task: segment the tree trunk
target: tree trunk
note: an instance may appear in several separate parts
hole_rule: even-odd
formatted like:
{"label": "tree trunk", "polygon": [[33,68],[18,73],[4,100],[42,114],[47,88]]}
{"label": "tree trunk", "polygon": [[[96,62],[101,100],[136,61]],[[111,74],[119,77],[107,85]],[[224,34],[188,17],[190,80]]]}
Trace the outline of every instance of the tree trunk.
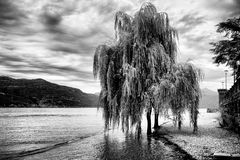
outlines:
{"label": "tree trunk", "polygon": [[147,114],[147,135],[151,135],[151,111],[148,111]]}
{"label": "tree trunk", "polygon": [[158,122],[158,118],[159,114],[157,113],[155,113],[155,117],[154,121],[155,119],[154,124],[154,129],[157,129],[159,125]]}
{"label": "tree trunk", "polygon": [[194,122],[194,126],[193,133],[197,133],[198,129],[197,124],[197,122]]}
{"label": "tree trunk", "polygon": [[137,127],[137,138],[140,139],[141,137],[141,122],[142,121],[138,122]]}
{"label": "tree trunk", "polygon": [[181,119],[181,115],[182,114],[178,113],[178,130],[181,130],[182,120]]}
{"label": "tree trunk", "polygon": [[178,130],[181,130],[181,125],[182,123],[180,119],[178,122]]}
{"label": "tree trunk", "polygon": [[194,115],[194,121],[193,125],[194,129],[193,128],[193,133],[196,133],[198,131],[197,118],[197,112],[195,112]]}

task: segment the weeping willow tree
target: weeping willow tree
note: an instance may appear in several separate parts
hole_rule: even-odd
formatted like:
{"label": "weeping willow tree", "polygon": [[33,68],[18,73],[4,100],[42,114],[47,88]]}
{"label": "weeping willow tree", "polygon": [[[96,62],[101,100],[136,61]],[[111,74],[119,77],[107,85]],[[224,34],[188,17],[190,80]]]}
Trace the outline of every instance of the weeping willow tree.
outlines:
{"label": "weeping willow tree", "polygon": [[[150,87],[150,91],[154,104],[155,117],[155,121],[157,121],[156,116],[160,115],[163,116],[167,116],[170,108],[174,117],[173,119],[176,125],[178,122],[178,128],[181,129],[182,119],[182,115],[185,110],[188,110],[190,113],[190,117],[191,123],[194,127],[193,131],[196,132],[198,128],[197,125],[198,108],[199,104],[199,100],[201,96],[201,92],[199,86],[199,82],[203,77],[201,70],[195,67],[189,63],[176,63],[172,65],[172,71],[162,76],[159,83],[155,83]],[[155,123],[154,128],[159,124],[155,122]]]}
{"label": "weeping willow tree", "polygon": [[200,69],[195,68],[192,64],[187,63],[183,64],[178,64],[174,67],[173,71],[174,83],[175,88],[174,89],[173,96],[177,98],[172,98],[170,104],[171,104],[171,108],[173,115],[177,118],[174,120],[178,121],[178,128],[181,129],[182,114],[185,109],[189,110],[190,114],[190,120],[192,125],[193,123],[194,130],[192,131],[196,132],[198,128],[197,125],[197,121],[199,101],[201,94],[200,88],[198,83],[203,77],[202,73],[201,73]]}
{"label": "weeping willow tree", "polygon": [[[105,121],[105,128],[107,129],[111,126],[119,126],[121,123],[123,131],[127,131],[134,126],[139,134],[141,133],[141,122],[144,111],[147,113],[148,126],[147,133],[151,135],[151,113],[153,108],[157,118],[159,113],[163,113],[166,108],[171,107],[174,114],[180,111],[187,106],[191,112],[193,124],[197,116],[198,90],[197,74],[191,65],[176,65],[176,57],[177,49],[176,44],[177,34],[174,28],[170,26],[167,13],[161,12],[157,12],[155,6],[150,3],[144,3],[139,10],[133,17],[121,11],[116,13],[115,18],[115,32],[116,42],[113,46],[102,45],[98,46],[95,51],[93,69],[94,78],[100,78],[101,90],[99,100],[102,107]],[[191,94],[196,89],[196,96],[190,97],[190,95],[185,97],[179,97],[178,101],[173,99],[180,94],[177,93],[191,90]],[[193,90],[186,85],[192,85]],[[182,100],[187,97],[188,101]],[[182,88],[186,90],[181,91]]]}

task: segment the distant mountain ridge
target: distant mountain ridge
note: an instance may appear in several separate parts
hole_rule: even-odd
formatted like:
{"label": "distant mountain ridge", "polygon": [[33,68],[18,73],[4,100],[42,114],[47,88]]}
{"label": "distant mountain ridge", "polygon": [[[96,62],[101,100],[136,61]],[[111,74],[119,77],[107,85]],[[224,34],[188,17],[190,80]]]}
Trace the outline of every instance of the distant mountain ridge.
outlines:
{"label": "distant mountain ridge", "polygon": [[[51,83],[43,79],[16,79],[4,76],[0,76],[0,107],[96,107],[98,104],[98,97],[99,93],[89,94],[83,92],[79,89],[74,88]],[[199,108],[218,108],[218,93],[206,88],[201,90],[202,94],[200,101]]]}
{"label": "distant mountain ridge", "polygon": [[201,90],[202,94],[202,99],[201,97],[199,107],[202,108],[218,108],[219,104],[218,106],[218,93],[213,91],[206,88],[205,88]]}
{"label": "distant mountain ridge", "polygon": [[98,103],[98,96],[94,94],[88,94],[83,92],[79,89],[74,88],[51,83],[43,79],[16,79],[4,76],[0,76],[0,107],[96,107]]}

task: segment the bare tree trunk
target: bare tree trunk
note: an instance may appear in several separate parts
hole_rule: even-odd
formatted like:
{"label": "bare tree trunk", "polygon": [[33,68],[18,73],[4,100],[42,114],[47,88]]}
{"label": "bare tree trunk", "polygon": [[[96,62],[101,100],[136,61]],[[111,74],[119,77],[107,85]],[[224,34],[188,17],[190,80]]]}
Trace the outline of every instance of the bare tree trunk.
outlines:
{"label": "bare tree trunk", "polygon": [[159,125],[158,122],[158,118],[159,114],[157,113],[155,113],[155,117],[154,121],[155,119],[154,124],[154,129],[157,129]]}
{"label": "bare tree trunk", "polygon": [[147,135],[151,135],[151,110],[147,112]]}
{"label": "bare tree trunk", "polygon": [[181,130],[182,121],[181,118],[181,114],[179,112],[177,118],[178,116],[178,130]]}
{"label": "bare tree trunk", "polygon": [[196,133],[198,131],[197,122],[194,122],[194,126],[193,133]]}
{"label": "bare tree trunk", "polygon": [[193,133],[196,133],[198,131],[197,120],[197,114],[199,113],[195,112],[194,115],[194,121],[193,125],[194,129],[193,128]]}
{"label": "bare tree trunk", "polygon": [[140,139],[141,137],[141,122],[142,121],[138,122],[137,127],[137,138]]}

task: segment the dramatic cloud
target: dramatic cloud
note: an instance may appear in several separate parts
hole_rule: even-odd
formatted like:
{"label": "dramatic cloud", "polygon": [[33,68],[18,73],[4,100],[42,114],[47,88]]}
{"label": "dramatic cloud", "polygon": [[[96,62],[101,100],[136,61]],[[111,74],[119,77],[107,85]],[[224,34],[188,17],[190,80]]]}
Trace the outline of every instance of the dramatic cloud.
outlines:
{"label": "dramatic cloud", "polygon": [[20,24],[24,17],[25,19],[26,17],[27,16],[16,7],[18,6],[16,6],[9,1],[5,0],[0,0],[0,26],[5,27],[10,27],[18,25],[20,25]]}
{"label": "dramatic cloud", "polygon": [[[114,14],[119,10],[126,12],[132,16],[140,7],[144,0],[135,1],[133,0],[93,0],[89,1],[79,0],[41,0],[37,1],[31,0],[20,0],[16,1],[4,0],[0,0],[0,68],[1,74],[18,78],[42,78],[52,82],[79,88],[86,92],[99,92],[100,88],[99,81],[94,80],[92,74],[92,66],[94,50],[100,44],[109,44],[113,43],[114,37]],[[227,68],[223,66],[217,66],[212,63],[212,54],[208,51],[211,47],[209,43],[220,39],[222,37],[216,33],[216,24],[229,18],[240,15],[240,0],[230,0],[226,1],[218,0],[173,0],[169,1],[165,0],[152,0],[159,11],[168,12],[172,26],[178,30],[179,36],[179,53],[178,61],[182,62],[186,61],[190,61],[202,69],[205,74],[205,78],[200,87],[206,87],[215,90],[221,87],[221,82],[224,81],[224,70]],[[229,75],[229,86],[231,85],[232,79]]]}

